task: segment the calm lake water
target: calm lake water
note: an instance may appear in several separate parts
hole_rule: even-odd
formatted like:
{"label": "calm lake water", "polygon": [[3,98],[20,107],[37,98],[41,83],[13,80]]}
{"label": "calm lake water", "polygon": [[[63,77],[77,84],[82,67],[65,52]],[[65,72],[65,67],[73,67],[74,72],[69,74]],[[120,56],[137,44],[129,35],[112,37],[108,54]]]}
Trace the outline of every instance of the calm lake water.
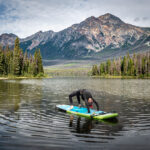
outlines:
{"label": "calm lake water", "polygon": [[[36,79],[14,80],[1,80],[0,83],[0,150],[39,150],[62,149],[112,149],[116,150],[127,149],[149,149],[150,147],[150,80],[141,80],[135,79],[131,80],[111,79],[86,78],[70,77],[64,78],[58,77],[60,78],[44,79]],[[68,104],[68,95],[73,91],[82,88],[89,89],[92,93],[94,98],[98,101],[101,109],[108,112],[115,111],[119,113],[118,120],[108,121],[107,122],[101,121],[91,120],[74,116],[59,111],[54,107],[58,104]],[[73,103],[77,104],[75,98]]]}

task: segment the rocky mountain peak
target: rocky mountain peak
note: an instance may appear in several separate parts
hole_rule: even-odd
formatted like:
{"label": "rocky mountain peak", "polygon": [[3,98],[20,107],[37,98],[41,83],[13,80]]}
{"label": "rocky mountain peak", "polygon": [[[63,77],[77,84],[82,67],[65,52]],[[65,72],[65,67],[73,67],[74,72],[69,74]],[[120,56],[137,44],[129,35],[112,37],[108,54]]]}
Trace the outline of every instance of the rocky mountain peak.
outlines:
{"label": "rocky mountain peak", "polygon": [[[40,31],[24,39],[20,39],[21,45],[24,49],[33,50],[40,47],[43,58],[80,58],[85,58],[94,55],[98,55],[102,52],[106,51],[113,50],[113,52],[121,50],[119,54],[124,53],[122,49],[126,50],[130,48],[133,49],[134,46],[137,49],[140,45],[141,41],[145,47],[145,42],[149,42],[150,28],[145,28],[139,27],[125,23],[119,18],[109,13],[108,13],[101,16],[97,17],[92,16],[82,21],[81,23],[75,24],[59,32],[48,31],[44,32]],[[15,39],[17,36],[8,34],[4,34],[0,36],[0,43],[6,46],[8,44],[14,44]]]}
{"label": "rocky mountain peak", "polygon": [[24,42],[31,41],[31,45],[27,47],[27,49],[31,49],[30,50],[40,45],[41,44],[42,45],[49,41],[55,34],[55,32],[51,30],[49,31],[44,31],[46,32],[39,31],[36,33],[26,38],[20,40],[20,42]]}
{"label": "rocky mountain peak", "polygon": [[6,37],[17,37],[17,35],[10,33],[3,33],[0,37],[3,37],[1,36]]}
{"label": "rocky mountain peak", "polygon": [[17,37],[17,35],[10,33],[5,33],[1,35],[0,36],[0,44],[3,46],[10,45],[10,46],[14,45],[14,42]]}
{"label": "rocky mountain peak", "polygon": [[121,19],[116,16],[109,13],[107,13],[103,15],[98,17],[98,19],[104,23],[117,24],[123,24],[124,23]]}

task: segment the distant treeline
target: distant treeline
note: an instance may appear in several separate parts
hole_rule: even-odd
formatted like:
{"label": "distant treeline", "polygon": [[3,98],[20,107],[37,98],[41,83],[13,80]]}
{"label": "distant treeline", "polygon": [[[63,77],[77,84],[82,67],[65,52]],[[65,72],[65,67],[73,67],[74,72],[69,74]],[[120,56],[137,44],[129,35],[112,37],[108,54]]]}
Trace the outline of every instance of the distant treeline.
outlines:
{"label": "distant treeline", "polygon": [[43,76],[44,72],[43,67],[42,60],[40,52],[40,49],[35,51],[34,56],[33,56],[30,54],[29,56],[26,51],[24,54],[22,49],[20,49],[19,40],[20,39],[16,38],[15,43],[14,49],[12,50],[10,50],[9,46],[8,46],[3,49],[1,45],[0,50],[0,76],[6,75],[23,76],[36,76],[38,75]]}
{"label": "distant treeline", "polygon": [[146,77],[150,76],[150,50],[149,52],[138,54],[134,54],[131,56],[130,57],[129,52],[126,56],[118,58],[118,59],[111,60],[107,60],[107,61],[100,64],[100,66],[94,65],[93,64],[92,71],[92,75],[105,76],[105,75],[120,76],[133,76],[142,77]]}

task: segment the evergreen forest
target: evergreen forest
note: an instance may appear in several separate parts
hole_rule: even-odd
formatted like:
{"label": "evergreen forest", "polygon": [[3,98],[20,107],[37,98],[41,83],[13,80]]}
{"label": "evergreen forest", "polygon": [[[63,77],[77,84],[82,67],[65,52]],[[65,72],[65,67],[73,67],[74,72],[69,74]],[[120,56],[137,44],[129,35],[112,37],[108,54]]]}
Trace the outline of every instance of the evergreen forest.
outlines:
{"label": "evergreen forest", "polygon": [[103,76],[107,75],[116,76],[127,76],[144,77],[150,77],[150,51],[149,51],[145,53],[132,54],[134,55],[130,56],[129,53],[125,56],[124,57],[120,57],[117,59],[112,60],[108,60],[105,62],[100,63],[100,65],[93,65],[92,70],[92,75],[95,76]]}
{"label": "evergreen forest", "polygon": [[38,76],[43,76],[44,74],[43,66],[42,61],[41,52],[40,54],[40,49],[37,49],[34,54],[32,57],[32,55],[27,53],[28,52],[23,53],[23,51],[20,47],[19,40],[19,38],[16,38],[14,48],[13,50],[8,47],[10,46],[6,46],[4,49],[1,45],[0,48],[0,76],[28,76],[26,77],[31,76],[35,77]]}

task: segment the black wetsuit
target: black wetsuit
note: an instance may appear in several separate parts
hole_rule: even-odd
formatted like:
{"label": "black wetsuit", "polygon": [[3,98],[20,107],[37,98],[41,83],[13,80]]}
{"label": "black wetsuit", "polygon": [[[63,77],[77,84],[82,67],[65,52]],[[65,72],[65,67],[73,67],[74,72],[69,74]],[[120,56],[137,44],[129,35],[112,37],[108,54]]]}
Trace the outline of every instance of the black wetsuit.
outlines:
{"label": "black wetsuit", "polygon": [[70,94],[69,97],[70,104],[73,105],[73,102],[72,97],[76,96],[79,104],[80,104],[80,95],[83,101],[85,101],[86,107],[87,105],[88,113],[90,113],[88,101],[89,98],[92,98],[93,102],[96,104],[97,108],[98,111],[99,109],[99,105],[98,104],[94,99],[89,91],[85,89],[81,89],[76,91],[75,91]]}

